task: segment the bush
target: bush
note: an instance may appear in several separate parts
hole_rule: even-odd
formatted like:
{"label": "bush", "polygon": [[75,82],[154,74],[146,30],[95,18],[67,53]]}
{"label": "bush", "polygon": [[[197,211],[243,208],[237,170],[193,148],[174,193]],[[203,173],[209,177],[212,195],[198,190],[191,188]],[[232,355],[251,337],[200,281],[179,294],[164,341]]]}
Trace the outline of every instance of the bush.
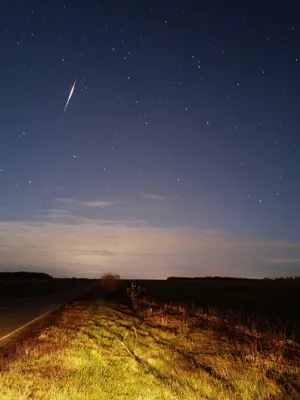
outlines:
{"label": "bush", "polygon": [[117,293],[119,286],[120,275],[118,274],[110,273],[108,272],[103,275],[101,279],[101,286],[104,292],[108,297],[112,297]]}

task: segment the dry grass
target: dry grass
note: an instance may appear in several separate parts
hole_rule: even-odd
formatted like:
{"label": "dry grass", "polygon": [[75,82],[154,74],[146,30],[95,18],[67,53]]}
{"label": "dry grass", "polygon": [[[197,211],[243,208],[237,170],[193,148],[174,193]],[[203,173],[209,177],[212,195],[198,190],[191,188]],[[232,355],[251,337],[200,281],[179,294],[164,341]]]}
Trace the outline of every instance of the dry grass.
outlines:
{"label": "dry grass", "polygon": [[124,305],[112,302],[96,301],[85,301],[66,308],[62,313],[54,326],[49,327],[38,336],[23,343],[14,355],[2,360],[0,380],[0,400],[44,399],[75,400],[83,399],[100,400],[161,400],[180,399],[185,400],[218,399],[223,400],[300,399],[300,372],[299,349],[295,343],[274,337],[266,337],[241,327],[232,329],[229,322],[217,316],[207,315],[196,309],[191,312],[182,307],[168,307],[158,308],[149,304],[137,315],[133,313]]}

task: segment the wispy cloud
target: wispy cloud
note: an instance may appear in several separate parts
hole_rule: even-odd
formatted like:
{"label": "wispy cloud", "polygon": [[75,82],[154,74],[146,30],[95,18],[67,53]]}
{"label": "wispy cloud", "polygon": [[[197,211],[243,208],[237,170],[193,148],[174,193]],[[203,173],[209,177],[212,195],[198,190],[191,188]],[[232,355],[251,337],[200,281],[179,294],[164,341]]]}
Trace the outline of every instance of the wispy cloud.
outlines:
{"label": "wispy cloud", "polygon": [[82,203],[84,206],[93,208],[96,207],[101,207],[101,208],[114,206],[114,205],[118,204],[116,201],[116,203],[105,201],[86,201]]}
{"label": "wispy cloud", "polygon": [[48,210],[44,210],[45,215],[48,220],[60,220],[62,219],[73,218],[73,215],[72,215],[70,210],[66,209],[50,209]]}
{"label": "wispy cloud", "polygon": [[300,266],[300,258],[272,258],[268,260],[271,263],[285,264],[294,263],[299,263]]}
{"label": "wispy cloud", "polygon": [[80,201],[75,199],[69,198],[61,198],[57,199],[57,200],[65,205],[69,208],[73,209],[76,207],[86,207],[95,208],[99,207],[100,208],[117,206],[123,203],[122,201],[110,201],[96,200],[92,200]]}
{"label": "wispy cloud", "polygon": [[157,194],[145,192],[142,192],[140,193],[142,197],[154,200],[165,200],[165,197]]}
{"label": "wispy cloud", "polygon": [[270,241],[268,242],[262,241],[258,243],[264,247],[268,246],[266,247],[283,248],[289,248],[300,249],[300,242],[296,242],[278,241]]}
{"label": "wispy cloud", "polygon": [[78,200],[70,198],[58,198],[57,200],[62,203],[70,205],[69,204],[73,205],[71,204],[78,204],[79,202]]}

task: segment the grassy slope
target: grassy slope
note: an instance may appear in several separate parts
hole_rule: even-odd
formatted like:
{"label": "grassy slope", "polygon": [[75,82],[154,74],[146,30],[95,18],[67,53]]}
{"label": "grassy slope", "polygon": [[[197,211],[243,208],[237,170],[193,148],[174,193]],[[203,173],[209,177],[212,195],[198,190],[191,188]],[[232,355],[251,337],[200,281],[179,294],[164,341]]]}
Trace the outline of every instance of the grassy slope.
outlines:
{"label": "grassy slope", "polygon": [[295,389],[300,372],[299,363],[286,360],[281,351],[263,355],[259,353],[254,343],[234,342],[225,335],[220,335],[214,330],[213,325],[204,327],[199,319],[187,320],[181,313],[166,314],[148,312],[142,319],[137,317],[125,305],[99,300],[80,302],[67,308],[62,313],[55,326],[49,327],[36,338],[28,340],[20,347],[15,355],[2,361],[0,380],[0,400],[50,399],[69,400],[89,399],[106,400],[160,400],[180,399],[184,400],[219,399],[242,400],[273,399],[297,399],[300,395]]}

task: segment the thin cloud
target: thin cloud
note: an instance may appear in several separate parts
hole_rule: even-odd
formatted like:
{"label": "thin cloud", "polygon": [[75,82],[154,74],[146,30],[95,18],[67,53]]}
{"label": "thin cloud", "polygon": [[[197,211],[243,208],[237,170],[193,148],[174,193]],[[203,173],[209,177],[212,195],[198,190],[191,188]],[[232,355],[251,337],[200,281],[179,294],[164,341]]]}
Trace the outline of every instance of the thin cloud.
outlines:
{"label": "thin cloud", "polygon": [[69,208],[73,209],[76,207],[84,207],[97,208],[97,207],[101,208],[108,207],[117,206],[124,202],[118,201],[110,201],[94,200],[80,201],[75,199],[69,198],[59,198],[58,201],[64,204]]}
{"label": "thin cloud", "polygon": [[300,258],[275,258],[267,260],[272,263],[284,264],[289,263],[300,263]]}
{"label": "thin cloud", "polygon": [[141,192],[141,196],[148,199],[157,200],[165,200],[165,197],[157,194],[145,192]]}
{"label": "thin cloud", "polygon": [[48,220],[65,220],[63,219],[73,218],[73,215],[72,215],[70,210],[66,209],[48,209],[44,210],[44,212],[45,215]]}
{"label": "thin cloud", "polygon": [[58,198],[57,200],[62,203],[68,205],[76,205],[80,202],[78,200],[70,198]]}
{"label": "thin cloud", "polygon": [[264,241],[259,243],[261,244],[259,245],[264,246],[273,247],[284,248],[293,248],[295,249],[300,248],[300,242],[292,242],[280,241],[276,241],[266,242]]}
{"label": "thin cloud", "polygon": [[91,276],[99,269],[99,273],[107,271],[117,272],[124,276],[130,274],[134,277],[148,277],[164,278],[170,275],[211,275],[218,274],[248,276],[250,271],[258,276],[265,276],[264,267],[272,262],[274,266],[278,264],[278,260],[283,260],[283,254],[289,255],[285,260],[296,260],[295,248],[290,246],[290,242],[282,242],[282,248],[278,246],[279,242],[258,242],[251,239],[212,229],[198,229],[186,227],[176,227],[170,228],[149,225],[145,220],[103,220],[78,217],[68,210],[52,210],[37,222],[19,221],[0,221],[0,265],[2,269],[15,265],[43,269],[46,267],[57,271],[58,265],[62,275]]}
{"label": "thin cloud", "polygon": [[84,206],[93,208],[96,207],[101,207],[101,208],[114,206],[116,203],[105,201],[86,201],[82,203]]}
{"label": "thin cloud", "polygon": [[71,198],[57,198],[56,200],[60,203],[64,204],[67,208],[75,209],[73,208],[81,204],[81,202],[75,199]]}

